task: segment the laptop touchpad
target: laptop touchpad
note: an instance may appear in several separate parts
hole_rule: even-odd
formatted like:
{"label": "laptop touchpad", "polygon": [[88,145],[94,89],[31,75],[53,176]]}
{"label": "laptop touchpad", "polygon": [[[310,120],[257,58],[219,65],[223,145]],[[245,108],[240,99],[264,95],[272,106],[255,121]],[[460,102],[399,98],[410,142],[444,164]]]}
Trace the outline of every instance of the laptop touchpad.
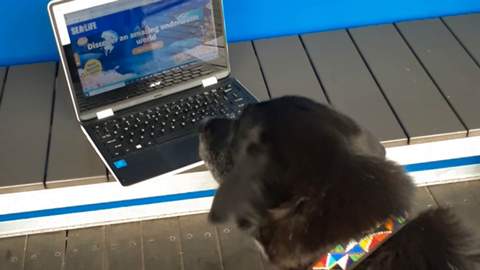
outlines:
{"label": "laptop touchpad", "polygon": [[198,139],[198,135],[194,134],[176,139],[162,144],[155,148],[156,152],[157,152],[156,156],[158,155],[156,163],[161,167],[163,167],[168,170],[174,170],[184,166],[189,165],[200,160],[198,153],[198,148],[199,144]]}
{"label": "laptop touchpad", "polygon": [[198,135],[194,134],[172,140],[146,150],[139,155],[132,155],[122,162],[126,165],[120,169],[116,169],[115,171],[119,178],[123,180],[122,185],[130,185],[140,181],[148,179],[156,176],[161,175],[194,163],[200,161],[198,154]]}

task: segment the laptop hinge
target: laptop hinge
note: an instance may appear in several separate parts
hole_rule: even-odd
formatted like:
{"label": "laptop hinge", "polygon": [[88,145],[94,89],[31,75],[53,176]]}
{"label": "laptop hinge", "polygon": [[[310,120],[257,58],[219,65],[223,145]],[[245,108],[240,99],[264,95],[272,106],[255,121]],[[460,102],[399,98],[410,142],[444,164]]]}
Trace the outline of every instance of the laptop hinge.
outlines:
{"label": "laptop hinge", "polygon": [[102,119],[109,117],[114,115],[114,113],[112,109],[110,107],[109,109],[103,110],[96,113],[97,117],[99,120]]}
{"label": "laptop hinge", "polygon": [[202,81],[203,87],[205,88],[212,85],[217,84],[218,82],[217,78],[214,76],[207,78],[203,80]]}

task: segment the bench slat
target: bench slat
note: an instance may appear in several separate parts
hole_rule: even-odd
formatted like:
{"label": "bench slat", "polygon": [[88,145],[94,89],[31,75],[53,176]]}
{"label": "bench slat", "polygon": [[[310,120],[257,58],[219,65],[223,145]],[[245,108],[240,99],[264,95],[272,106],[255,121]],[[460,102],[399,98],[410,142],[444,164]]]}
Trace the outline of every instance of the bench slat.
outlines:
{"label": "bench slat", "polygon": [[263,265],[259,251],[252,239],[244,233],[240,232],[239,228],[233,224],[225,224],[217,227],[220,240],[220,245],[222,253],[223,264],[225,270],[263,270]]}
{"label": "bench slat", "polygon": [[68,241],[65,259],[65,270],[70,270],[93,269],[97,270],[104,269],[105,239],[105,227],[101,226],[102,227],[97,227],[75,230],[70,230],[68,233]]}
{"label": "bench slat", "polygon": [[129,223],[106,226],[106,237],[107,263],[108,267],[106,269],[124,270],[139,269],[143,269],[142,266],[141,225],[138,221],[133,223]]}
{"label": "bench slat", "polygon": [[323,103],[327,102],[320,84],[316,77],[313,69],[306,54],[298,36],[290,36],[288,37],[277,38],[271,39],[254,41],[254,45],[257,51],[258,57],[272,98],[287,95],[301,95]]}
{"label": "bench slat", "polygon": [[57,232],[33,235],[28,235],[27,247],[25,253],[25,263],[24,270],[43,270],[47,269],[52,270],[61,270],[64,258],[66,235],[65,231]]}
{"label": "bench slat", "polygon": [[480,134],[480,70],[476,64],[445,26],[439,19],[433,19],[397,24],[400,30],[414,51],[431,75],[433,79],[447,98],[467,127],[471,135],[475,133]]}
{"label": "bench slat", "polygon": [[350,38],[345,30],[304,35],[303,39],[314,66],[323,84],[333,106],[353,118],[368,129],[380,140],[387,146],[407,144],[408,140],[391,109],[382,94],[362,60]]}
{"label": "bench slat", "polygon": [[393,25],[383,25],[364,28],[352,29],[351,33],[362,54],[368,63],[374,75],[405,128],[411,144],[413,143],[461,137],[466,137],[466,130],[449,106],[427,74],[403,40]]}
{"label": "bench slat", "polygon": [[242,42],[240,43],[234,43],[229,45],[229,55],[231,64],[232,74],[237,79],[250,91],[259,99],[262,101],[269,99],[268,91],[265,85],[259,65],[253,49],[252,42]]}
{"label": "bench slat", "polygon": [[29,65],[10,67],[5,85],[0,113],[0,122],[3,126],[0,130],[0,144],[3,148],[0,152],[0,187],[8,187],[29,184],[41,184],[44,177],[52,104],[56,66],[55,62]]}
{"label": "bench slat", "polygon": [[67,86],[63,70],[60,69],[56,80],[55,101],[50,146],[47,174],[47,185],[55,185],[51,181],[66,180],[82,180],[82,183],[106,181],[106,170],[102,163],[88,142],[81,130],[75,116],[70,95]]}
{"label": "bench slat", "polygon": [[26,240],[26,236],[17,237],[2,239],[0,239],[0,269],[17,270],[22,270],[24,261],[24,253]]}
{"label": "bench slat", "polygon": [[452,30],[455,35],[461,42],[476,61],[478,63],[480,63],[480,28],[479,30],[480,22],[480,14],[476,13],[478,14],[473,14],[457,16],[445,17],[444,21],[448,27]]}
{"label": "bench slat", "polygon": [[145,270],[169,269],[176,270],[181,269],[181,259],[180,238],[178,218],[167,218],[169,219],[164,219],[142,222],[143,243]]}
{"label": "bench slat", "polygon": [[222,269],[220,262],[220,256],[218,252],[217,235],[215,228],[207,222],[207,216],[203,214],[201,215],[183,216],[179,218],[181,238],[182,253],[183,255],[184,269],[201,269],[218,270]]}

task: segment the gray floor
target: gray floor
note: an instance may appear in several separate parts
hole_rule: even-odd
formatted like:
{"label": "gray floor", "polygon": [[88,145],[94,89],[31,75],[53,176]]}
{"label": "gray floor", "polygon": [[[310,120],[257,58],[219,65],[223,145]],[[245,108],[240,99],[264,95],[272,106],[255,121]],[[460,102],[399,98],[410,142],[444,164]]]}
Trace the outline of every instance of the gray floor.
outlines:
{"label": "gray floor", "polygon": [[[226,225],[214,227],[207,223],[206,215],[196,215],[90,228],[57,232],[3,239],[0,239],[0,270],[19,269],[47,269],[51,270],[104,269],[126,270],[139,269],[196,269],[253,270],[272,269],[263,260],[251,241],[247,238],[234,226]],[[461,218],[480,244],[480,181],[451,184],[417,189],[415,212],[417,213],[428,208],[440,205],[450,207]]]}

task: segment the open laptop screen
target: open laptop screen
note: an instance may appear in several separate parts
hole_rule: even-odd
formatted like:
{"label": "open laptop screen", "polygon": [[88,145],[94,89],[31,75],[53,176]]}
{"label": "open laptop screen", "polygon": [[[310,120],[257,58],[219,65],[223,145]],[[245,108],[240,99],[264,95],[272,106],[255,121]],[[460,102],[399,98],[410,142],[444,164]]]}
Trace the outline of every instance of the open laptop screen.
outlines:
{"label": "open laptop screen", "polygon": [[120,0],[110,4],[99,6],[65,15],[66,22],[71,43],[70,50],[84,96],[89,97],[111,91],[142,80],[171,68],[190,63],[211,61],[219,57],[218,39],[215,24],[212,4],[210,0],[146,0],[140,1]]}

